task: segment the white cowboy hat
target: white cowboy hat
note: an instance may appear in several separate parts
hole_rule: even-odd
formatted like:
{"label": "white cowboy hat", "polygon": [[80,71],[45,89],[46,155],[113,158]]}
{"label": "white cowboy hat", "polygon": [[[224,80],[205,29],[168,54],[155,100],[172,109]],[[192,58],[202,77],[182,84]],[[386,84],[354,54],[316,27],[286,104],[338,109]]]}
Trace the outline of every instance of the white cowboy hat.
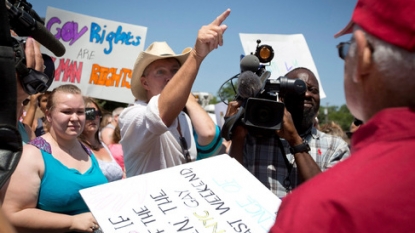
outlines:
{"label": "white cowboy hat", "polygon": [[179,61],[181,65],[184,63],[192,49],[189,47],[184,49],[181,54],[175,54],[173,50],[169,46],[166,42],[154,42],[144,51],[140,52],[136,60],[133,71],[132,75],[131,84],[131,90],[133,94],[137,100],[147,101],[146,91],[142,85],[140,78],[141,78],[146,67],[153,62],[160,59],[171,58],[175,58]]}

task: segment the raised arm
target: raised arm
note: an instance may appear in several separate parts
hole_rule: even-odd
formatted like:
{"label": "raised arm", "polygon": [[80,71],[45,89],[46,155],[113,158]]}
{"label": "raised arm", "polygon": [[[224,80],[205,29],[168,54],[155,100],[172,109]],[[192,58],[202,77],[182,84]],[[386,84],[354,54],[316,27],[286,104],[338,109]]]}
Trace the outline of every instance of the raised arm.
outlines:
{"label": "raised arm", "polygon": [[[44,61],[40,50],[40,46],[34,39],[29,37],[26,40],[25,50],[26,64],[27,67],[30,68],[43,72],[44,68]],[[20,116],[21,103],[26,99],[28,95],[23,89],[20,83],[20,81],[17,81],[17,115],[17,120]],[[30,122],[29,126],[33,125]]]}
{"label": "raised arm", "polygon": [[38,94],[30,95],[30,101],[26,111],[26,115],[24,117],[22,122],[29,128],[30,132],[28,132],[30,139],[33,139],[35,137],[34,130],[35,129],[33,126],[35,121],[37,120],[35,116],[36,116],[36,111],[38,107],[38,104],[37,97],[42,94],[40,93],[36,93]]}
{"label": "raised arm", "polygon": [[161,93],[158,101],[160,117],[167,126],[171,125],[177,117],[181,110],[184,108],[189,96],[193,84],[203,59],[214,49],[223,45],[223,35],[228,26],[222,24],[224,21],[230,14],[230,9],[227,9],[211,23],[202,27],[199,31],[194,48],[190,53],[186,61],[165,87]]}

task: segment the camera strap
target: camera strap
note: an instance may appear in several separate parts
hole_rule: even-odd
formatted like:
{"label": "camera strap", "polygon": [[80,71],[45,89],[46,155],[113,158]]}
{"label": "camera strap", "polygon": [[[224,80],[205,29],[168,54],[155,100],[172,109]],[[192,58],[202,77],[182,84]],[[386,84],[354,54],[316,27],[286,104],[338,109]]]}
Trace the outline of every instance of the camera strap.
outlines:
{"label": "camera strap", "polygon": [[185,138],[182,136],[180,124],[180,120],[181,119],[177,118],[178,122],[178,131],[180,136],[179,138],[179,142],[186,160],[186,164],[187,163],[191,162],[191,157],[189,152],[187,143]]}
{"label": "camera strap", "polygon": [[283,182],[283,185],[287,192],[288,193],[292,191],[292,184],[290,178],[291,173],[293,168],[293,164],[289,162],[285,152],[284,147],[280,138],[278,136],[277,138],[277,142],[282,154],[287,170],[287,175]]}

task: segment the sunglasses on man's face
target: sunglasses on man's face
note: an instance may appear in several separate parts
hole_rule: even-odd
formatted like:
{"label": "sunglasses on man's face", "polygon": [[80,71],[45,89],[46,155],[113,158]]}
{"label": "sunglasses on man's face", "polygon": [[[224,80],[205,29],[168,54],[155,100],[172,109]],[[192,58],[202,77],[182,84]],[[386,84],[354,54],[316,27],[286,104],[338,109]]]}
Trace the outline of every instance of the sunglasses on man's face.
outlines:
{"label": "sunglasses on man's face", "polygon": [[338,54],[340,58],[344,60],[346,57],[348,53],[350,46],[352,42],[353,41],[348,41],[346,42],[342,42],[340,43],[336,46],[338,50]]}
{"label": "sunglasses on man's face", "polygon": [[97,110],[94,108],[85,108],[85,112],[86,120],[94,120],[98,117],[100,118],[102,117],[102,113],[98,110]]}

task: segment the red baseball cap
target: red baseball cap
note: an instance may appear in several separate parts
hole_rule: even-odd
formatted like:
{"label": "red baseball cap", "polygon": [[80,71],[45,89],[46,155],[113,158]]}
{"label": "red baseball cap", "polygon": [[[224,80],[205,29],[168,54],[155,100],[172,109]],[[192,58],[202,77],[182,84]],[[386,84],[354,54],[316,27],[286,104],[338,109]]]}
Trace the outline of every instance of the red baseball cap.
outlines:
{"label": "red baseball cap", "polygon": [[354,24],[358,25],[366,31],[380,39],[412,52],[415,51],[415,0],[358,0],[351,20],[345,28],[335,34],[335,38],[352,32]]}

